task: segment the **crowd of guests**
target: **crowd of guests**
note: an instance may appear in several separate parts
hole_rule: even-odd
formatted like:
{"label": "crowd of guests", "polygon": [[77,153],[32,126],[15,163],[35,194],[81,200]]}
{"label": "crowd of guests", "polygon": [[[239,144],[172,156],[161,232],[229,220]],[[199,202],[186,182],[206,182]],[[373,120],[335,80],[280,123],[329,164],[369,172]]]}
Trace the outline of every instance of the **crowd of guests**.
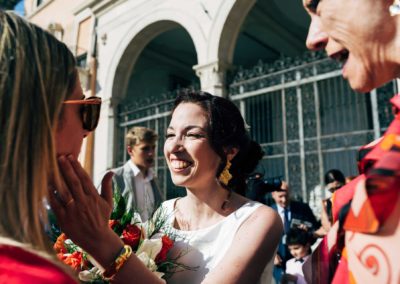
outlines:
{"label": "crowd of guests", "polygon": [[[195,261],[199,269],[174,274],[167,283],[271,283],[272,273],[277,282],[338,283],[397,283],[400,276],[398,263],[400,206],[399,184],[400,158],[400,98],[395,96],[391,101],[396,116],[381,139],[368,148],[359,163],[360,175],[342,187],[343,178],[338,179],[334,171],[325,186],[334,196],[323,201],[320,225],[308,205],[290,199],[289,185],[284,182],[272,194],[275,204],[273,208],[245,197],[246,180],[263,156],[260,145],[250,138],[239,110],[230,100],[202,92],[185,91],[176,97],[163,151],[174,184],[186,188],[186,196],[162,202],[160,207],[170,214],[165,229],[175,231],[178,247],[187,246],[191,248],[182,264],[187,265]],[[14,14],[0,10],[0,234],[0,283],[78,283],[76,275],[57,260],[45,232],[48,202],[63,231],[78,245],[88,252],[102,269],[103,276],[115,283],[166,283],[150,271],[110,227],[108,223],[113,204],[112,196],[120,169],[112,170],[104,176],[99,193],[77,159],[83,139],[97,127],[101,102],[97,97],[85,98],[81,89],[74,58],[66,46],[48,33]],[[306,45],[313,50],[324,48],[332,58],[344,61],[343,74],[354,90],[368,92],[399,75],[399,52],[400,2],[391,0],[318,1],[303,0],[304,7],[312,19]],[[122,185],[120,189],[133,202],[145,202],[141,214],[148,214],[146,206],[158,203],[157,192],[151,185],[152,175],[147,166],[152,162],[152,146],[147,150],[139,145],[149,142],[140,138],[126,149],[132,158],[126,169],[134,172],[133,177],[140,177],[142,182],[130,182],[138,188],[127,193]],[[315,239],[324,236],[321,243],[310,255],[310,248]],[[136,161],[137,154],[145,156],[145,165]],[[145,196],[142,190],[149,190],[152,194]]]}

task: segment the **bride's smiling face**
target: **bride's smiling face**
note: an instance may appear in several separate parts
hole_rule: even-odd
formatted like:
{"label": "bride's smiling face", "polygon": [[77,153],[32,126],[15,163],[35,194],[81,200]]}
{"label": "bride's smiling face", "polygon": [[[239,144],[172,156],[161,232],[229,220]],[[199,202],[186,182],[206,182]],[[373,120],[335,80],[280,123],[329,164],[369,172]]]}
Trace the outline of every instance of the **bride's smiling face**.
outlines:
{"label": "bride's smiling face", "polygon": [[173,113],[170,124],[167,131],[166,140],[164,146],[164,154],[171,173],[171,178],[175,185],[189,188],[193,188],[205,186],[216,180],[216,173],[221,160],[212,148],[209,142],[208,129],[208,115],[199,105],[192,103],[182,103],[176,107]]}

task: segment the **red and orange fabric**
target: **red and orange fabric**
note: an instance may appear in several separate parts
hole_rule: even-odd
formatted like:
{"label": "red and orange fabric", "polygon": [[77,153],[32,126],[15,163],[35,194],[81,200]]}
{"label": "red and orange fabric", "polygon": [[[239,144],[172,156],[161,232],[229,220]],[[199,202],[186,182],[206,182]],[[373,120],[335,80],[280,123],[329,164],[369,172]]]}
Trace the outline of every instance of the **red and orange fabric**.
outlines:
{"label": "red and orange fabric", "polygon": [[[334,193],[333,200],[332,213],[335,224],[332,229],[322,242],[320,247],[314,252],[309,265],[309,279],[318,278],[316,283],[350,284],[357,283],[400,283],[400,257],[399,253],[400,249],[400,111],[400,96],[396,96],[391,100],[395,113],[395,117],[382,138],[365,146],[360,150],[368,152],[359,163],[359,167],[363,172],[359,177]],[[334,260],[333,255],[340,255],[340,261]],[[329,246],[327,245],[329,238],[334,239]]]}

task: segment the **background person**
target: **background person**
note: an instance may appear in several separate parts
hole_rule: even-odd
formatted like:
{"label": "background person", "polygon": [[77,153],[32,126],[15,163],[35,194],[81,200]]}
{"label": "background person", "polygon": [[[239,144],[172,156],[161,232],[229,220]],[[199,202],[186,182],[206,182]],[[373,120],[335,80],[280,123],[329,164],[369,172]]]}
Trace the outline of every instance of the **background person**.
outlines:
{"label": "background person", "polygon": [[[78,283],[71,270],[59,262],[44,231],[47,213],[44,200],[48,197],[48,184],[61,184],[56,156],[72,155],[76,157],[79,153],[83,138],[96,127],[98,121],[101,101],[99,99],[85,100],[83,95],[75,66],[75,60],[68,48],[48,33],[36,26],[11,13],[0,10],[0,169],[0,283]],[[57,206],[64,207],[72,205],[70,197],[59,193]]]}
{"label": "background person", "polygon": [[281,190],[272,192],[272,197],[276,203],[271,206],[275,211],[277,211],[284,225],[284,230],[278,248],[278,252],[274,260],[274,271],[273,271],[275,282],[280,283],[285,270],[285,264],[291,257],[286,241],[287,234],[292,227],[299,227],[313,232],[320,227],[310,207],[306,203],[290,200],[290,189],[287,182],[283,181],[281,186]]}
{"label": "background person", "polygon": [[342,172],[336,169],[331,169],[325,173],[324,179],[325,185],[325,190],[329,192],[324,194],[327,198],[322,200],[321,224],[323,229],[326,234],[330,229],[333,221],[332,212],[332,194],[337,190],[344,186],[346,183],[345,178]]}
{"label": "background person", "polygon": [[[340,260],[313,258],[306,263],[317,263],[321,261],[329,261],[329,269],[317,266],[307,277],[314,283],[348,283],[351,275],[352,281],[359,283],[397,283],[400,278],[399,256],[400,244],[399,240],[400,228],[399,224],[400,216],[400,177],[394,173],[399,171],[400,160],[398,142],[400,138],[400,97],[390,99],[395,111],[395,118],[389,126],[382,139],[373,144],[359,162],[361,175],[334,193],[332,212],[334,224],[326,239],[330,236],[343,236],[338,239],[334,250],[323,251],[324,255],[340,255]],[[311,22],[307,39],[307,45],[310,50],[325,49],[329,57],[343,62],[342,75],[348,80],[352,88],[359,92],[368,92],[400,76],[400,57],[398,51],[400,47],[399,33],[400,25],[400,4],[398,0],[356,0],[352,1],[338,0],[317,1],[313,0],[303,0],[304,7],[311,17]],[[379,269],[371,269],[371,261],[379,264]],[[324,240],[320,245],[329,243]],[[341,255],[342,250],[347,253]]]}
{"label": "background person", "polygon": [[331,169],[325,173],[324,178],[325,186],[326,190],[330,193],[329,195],[325,194],[328,198],[338,189],[345,185],[346,183],[345,177],[341,171],[336,169]]}
{"label": "background person", "polygon": [[[245,193],[247,175],[251,173],[262,155],[261,147],[250,139],[246,131],[244,121],[237,107],[229,100],[201,92],[186,92],[177,97],[168,129],[164,151],[173,181],[177,185],[187,187],[187,197],[164,202],[163,208],[173,210],[166,228],[174,231],[179,239],[173,249],[185,248],[182,264],[191,267],[199,266],[198,270],[186,270],[173,275],[168,283],[258,283],[270,283],[273,257],[282,231],[282,224],[278,215],[271,209],[259,203],[251,201],[235,192]],[[93,188],[91,183],[75,161],[67,160],[61,164],[67,185],[75,184],[74,187],[66,186],[60,189],[73,193],[78,198],[76,203],[56,212],[63,231],[77,244],[86,250],[104,267],[109,266],[124,246],[122,240],[107,226],[112,201],[109,193],[103,194],[104,199],[98,196],[89,196],[84,193],[87,187]],[[119,270],[115,271],[114,279],[115,283],[162,283],[152,272],[150,272],[133,253]],[[109,203],[109,208],[103,206],[104,202]]]}
{"label": "background person", "polygon": [[143,222],[147,221],[152,214],[158,207],[164,199],[157,182],[152,166],[154,165],[155,153],[155,149],[158,136],[152,129],[137,126],[130,129],[126,136],[127,151],[131,159],[126,162],[123,166],[112,170],[114,173],[113,183],[114,181],[114,190],[119,190],[127,202],[127,209],[132,208],[139,213]]}
{"label": "background person", "polygon": [[286,262],[286,267],[285,274],[282,279],[282,283],[307,284],[304,278],[304,274],[302,269],[303,263],[307,260],[311,253],[311,247],[312,237],[309,232],[301,229],[296,228],[290,230],[287,235],[287,243],[290,253],[293,257]]}

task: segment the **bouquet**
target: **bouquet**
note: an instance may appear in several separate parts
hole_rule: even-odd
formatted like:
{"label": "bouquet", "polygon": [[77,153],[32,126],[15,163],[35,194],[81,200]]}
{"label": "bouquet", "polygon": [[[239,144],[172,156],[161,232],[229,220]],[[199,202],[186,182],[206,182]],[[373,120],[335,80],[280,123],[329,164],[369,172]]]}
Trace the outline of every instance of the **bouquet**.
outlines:
{"label": "bouquet", "polygon": [[[139,214],[133,210],[126,210],[126,201],[119,191],[115,189],[114,194],[114,208],[109,221],[109,225],[121,238],[125,244],[131,246],[133,252],[143,263],[147,268],[161,278],[168,279],[173,273],[183,269],[193,269],[177,262],[182,253],[173,259],[168,257],[168,253],[174,245],[175,236],[163,230],[166,221],[168,216],[160,209],[155,212],[150,220],[142,224]],[[79,273],[79,279],[85,283],[109,283],[102,277],[103,268],[87,253],[78,246],[73,243],[65,234],[57,230],[56,226],[52,226],[53,235],[57,236],[54,246],[56,252],[59,259],[71,267]]]}

